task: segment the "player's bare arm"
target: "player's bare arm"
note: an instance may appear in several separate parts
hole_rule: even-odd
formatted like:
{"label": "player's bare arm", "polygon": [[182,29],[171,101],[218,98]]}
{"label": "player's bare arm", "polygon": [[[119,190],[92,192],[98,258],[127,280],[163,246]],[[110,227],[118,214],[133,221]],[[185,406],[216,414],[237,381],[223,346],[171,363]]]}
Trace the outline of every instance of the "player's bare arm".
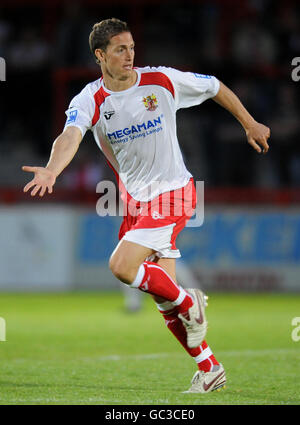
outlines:
{"label": "player's bare arm", "polygon": [[75,155],[82,140],[82,135],[80,130],[76,127],[70,126],[54,141],[48,163],[45,167],[22,166],[22,170],[28,172],[34,172],[34,177],[24,188],[24,193],[32,189],[31,196],[35,196],[38,192],[41,197],[45,194],[47,190],[50,195],[53,191],[53,187],[58,176],[71,161]]}
{"label": "player's bare arm", "polygon": [[217,94],[213,99],[215,101],[234,115],[236,119],[240,122],[244,129],[245,130],[248,142],[258,153],[267,153],[269,149],[267,141],[270,136],[270,129],[266,126],[262,124],[257,122],[250,114],[243,105],[237,96],[225,85],[220,81],[220,88]]}

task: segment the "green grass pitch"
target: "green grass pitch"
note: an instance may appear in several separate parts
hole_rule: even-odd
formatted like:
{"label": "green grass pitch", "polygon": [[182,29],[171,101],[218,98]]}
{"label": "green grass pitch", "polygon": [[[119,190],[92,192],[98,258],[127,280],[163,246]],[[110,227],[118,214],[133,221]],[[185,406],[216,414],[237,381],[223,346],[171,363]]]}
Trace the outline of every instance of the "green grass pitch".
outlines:
{"label": "green grass pitch", "polygon": [[300,294],[210,294],[207,312],[209,327],[206,340],[218,359],[226,368],[228,384],[226,390],[205,394],[182,394],[188,387],[196,368],[193,361],[165,326],[150,297],[146,297],[143,310],[134,314],[124,313],[122,295],[117,293],[93,292],[89,293],[54,294],[0,294],[0,316],[6,320],[6,342],[0,342],[0,404],[22,405],[33,404],[99,404],[103,405],[124,404],[178,405],[219,404],[300,404],[300,343],[292,340],[292,318],[300,316]]}

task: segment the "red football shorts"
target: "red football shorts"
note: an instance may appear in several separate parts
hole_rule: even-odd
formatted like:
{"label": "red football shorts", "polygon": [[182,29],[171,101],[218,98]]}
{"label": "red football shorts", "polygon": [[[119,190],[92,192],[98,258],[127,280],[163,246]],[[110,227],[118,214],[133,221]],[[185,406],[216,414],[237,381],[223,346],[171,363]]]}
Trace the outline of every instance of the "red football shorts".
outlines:
{"label": "red football shorts", "polygon": [[180,258],[180,252],[176,247],[176,238],[180,232],[194,213],[197,199],[196,195],[196,191],[193,179],[191,178],[187,185],[179,189],[164,193],[148,202],[137,202],[132,199],[125,205],[124,214],[124,218],[119,231],[119,238],[133,242],[149,248],[153,249],[160,258]]}

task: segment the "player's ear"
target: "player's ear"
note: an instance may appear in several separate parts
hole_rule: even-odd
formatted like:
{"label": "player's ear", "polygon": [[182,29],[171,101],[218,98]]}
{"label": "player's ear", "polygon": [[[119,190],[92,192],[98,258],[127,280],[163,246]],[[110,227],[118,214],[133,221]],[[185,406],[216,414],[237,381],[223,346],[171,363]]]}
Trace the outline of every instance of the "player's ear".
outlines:
{"label": "player's ear", "polygon": [[94,51],[96,57],[98,60],[100,62],[104,61],[105,57],[105,53],[104,50],[97,48],[99,49],[95,49],[95,53]]}

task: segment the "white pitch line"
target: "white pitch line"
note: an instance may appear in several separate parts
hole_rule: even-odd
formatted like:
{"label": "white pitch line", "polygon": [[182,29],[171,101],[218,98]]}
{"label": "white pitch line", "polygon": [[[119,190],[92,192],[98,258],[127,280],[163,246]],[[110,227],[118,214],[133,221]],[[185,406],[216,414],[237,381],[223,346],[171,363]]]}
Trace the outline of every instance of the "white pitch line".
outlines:
{"label": "white pitch line", "polygon": [[[184,352],[180,353],[166,352],[161,353],[138,354],[116,355],[111,355],[92,357],[85,357],[80,360],[87,361],[95,360],[104,361],[120,361],[125,359],[132,360],[147,360],[156,359],[160,358],[173,356],[180,357],[186,357],[187,354]],[[263,355],[274,354],[274,353],[279,354],[297,353],[299,349],[295,348],[271,348],[273,349],[250,350],[252,349],[230,350],[225,350],[217,351],[217,356],[247,356],[254,357]]]}
{"label": "white pitch line", "polygon": [[[170,357],[185,357],[185,358],[189,355],[183,351],[181,352],[165,352],[159,353],[137,354],[126,354],[122,355],[114,354],[101,356],[89,357],[79,357],[74,359],[74,361],[87,361],[85,362],[94,361],[114,361],[131,360],[135,360],[139,361],[156,359]],[[218,357],[225,356],[233,357],[238,356],[245,356],[254,357],[263,355],[274,354],[280,355],[281,354],[287,354],[300,353],[300,344],[299,347],[293,348],[282,348],[260,349],[262,350],[254,349],[228,350],[224,350],[216,351],[216,354]],[[31,359],[35,362],[32,368],[33,368],[39,364],[40,365],[47,363],[56,363],[56,360]],[[15,359],[11,359],[9,363],[16,362],[21,363],[29,359],[17,358]]]}
{"label": "white pitch line", "polygon": [[218,351],[218,357],[219,355],[232,356],[237,356],[244,355],[252,357],[260,356],[263,355],[274,354],[274,353],[278,354],[299,353],[300,351],[300,350],[296,348],[273,348],[271,349],[264,349],[258,350],[252,349],[224,351]]}
{"label": "white pitch line", "polygon": [[[93,357],[85,357],[80,359],[80,360],[87,361],[95,360],[108,361],[120,361],[126,359],[140,360],[155,359],[164,357],[168,357],[171,355],[175,355],[172,353],[151,353],[147,354],[138,354],[130,355],[132,354],[124,355],[113,355],[115,354],[110,355]],[[177,352],[176,355],[178,355]]]}

